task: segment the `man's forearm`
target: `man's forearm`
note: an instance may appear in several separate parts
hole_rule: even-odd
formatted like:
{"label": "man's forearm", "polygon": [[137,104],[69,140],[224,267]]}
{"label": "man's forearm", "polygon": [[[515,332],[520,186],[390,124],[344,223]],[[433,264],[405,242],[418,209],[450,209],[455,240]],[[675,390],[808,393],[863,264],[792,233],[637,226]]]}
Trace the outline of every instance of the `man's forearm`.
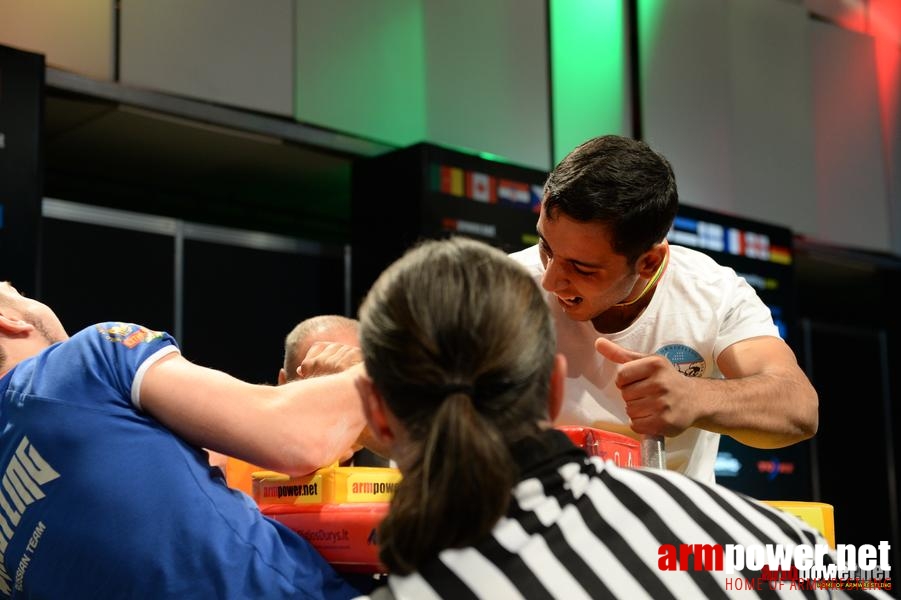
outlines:
{"label": "man's forearm", "polygon": [[715,379],[696,380],[698,397],[706,413],[694,423],[696,427],[728,435],[747,445],[760,448],[774,448],[783,447],[810,438],[816,433],[818,424],[818,395],[799,369],[797,373],[763,373],[736,379],[719,380]]}

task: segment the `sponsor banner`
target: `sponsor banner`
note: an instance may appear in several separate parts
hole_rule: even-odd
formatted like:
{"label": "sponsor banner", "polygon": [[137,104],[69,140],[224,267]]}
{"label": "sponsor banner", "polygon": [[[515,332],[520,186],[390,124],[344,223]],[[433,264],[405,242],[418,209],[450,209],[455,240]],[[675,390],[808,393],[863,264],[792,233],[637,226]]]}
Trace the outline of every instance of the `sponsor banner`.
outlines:
{"label": "sponsor banner", "polygon": [[275,472],[263,471],[253,473],[253,496],[259,505],[277,504],[304,505],[302,504],[386,502],[390,501],[401,479],[399,470],[392,468],[360,467],[326,467],[306,476],[294,477]]}
{"label": "sponsor banner", "polygon": [[480,223],[461,219],[447,218],[442,219],[442,228],[447,231],[456,232],[464,234],[476,235],[487,238],[497,238],[497,232],[496,226],[492,224]]}

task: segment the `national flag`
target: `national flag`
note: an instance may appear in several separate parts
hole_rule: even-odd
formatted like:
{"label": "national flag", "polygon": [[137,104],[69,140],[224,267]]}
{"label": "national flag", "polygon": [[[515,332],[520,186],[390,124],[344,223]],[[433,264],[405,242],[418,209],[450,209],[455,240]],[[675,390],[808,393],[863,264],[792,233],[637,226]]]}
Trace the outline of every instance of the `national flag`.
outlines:
{"label": "national flag", "polygon": [[680,216],[676,216],[673,223],[673,228],[676,229],[693,233],[696,233],[698,228],[698,221],[694,219],[689,218]]}
{"label": "national flag", "polygon": [[531,191],[530,208],[533,213],[540,213],[540,208],[543,197],[544,191],[544,187],[541,185],[531,185],[530,188]]}
{"label": "national flag", "polygon": [[429,190],[436,192],[441,192],[441,165],[434,163],[430,163],[429,168],[429,184],[430,182]]}
{"label": "national flag", "polygon": [[524,204],[528,206],[530,202],[530,193],[528,184],[504,179],[500,179],[497,188],[497,197],[501,200],[515,204]]}
{"label": "national flag", "polygon": [[463,169],[442,165],[440,169],[440,191],[446,194],[463,197],[465,192],[464,179],[464,174]]}
{"label": "national flag", "polygon": [[714,251],[723,251],[725,245],[724,234],[724,228],[718,224],[706,222],[699,222],[697,231],[699,238],[699,244],[701,248]]}
{"label": "national flag", "polygon": [[479,172],[469,171],[466,174],[466,196],[473,200],[489,203],[496,203],[497,199],[495,186],[494,177]]}
{"label": "national flag", "polygon": [[792,263],[792,256],[791,251],[789,248],[778,246],[770,246],[770,261],[781,264],[788,265]]}
{"label": "national flag", "polygon": [[770,252],[769,237],[763,234],[748,232],[744,232],[744,255],[750,258],[754,258],[762,260],[770,260]]}
{"label": "national flag", "polygon": [[667,236],[668,241],[675,244],[690,247],[698,247],[698,237],[696,233],[679,230],[675,228],[671,228],[671,229]]}
{"label": "national flag", "polygon": [[734,228],[729,228],[727,232],[727,236],[726,240],[727,244],[727,251],[734,255],[744,255],[744,237],[742,231]]}
{"label": "national flag", "polygon": [[698,225],[698,221],[686,217],[676,216],[667,238],[671,242],[680,245],[691,247],[698,247],[699,241],[697,233]]}

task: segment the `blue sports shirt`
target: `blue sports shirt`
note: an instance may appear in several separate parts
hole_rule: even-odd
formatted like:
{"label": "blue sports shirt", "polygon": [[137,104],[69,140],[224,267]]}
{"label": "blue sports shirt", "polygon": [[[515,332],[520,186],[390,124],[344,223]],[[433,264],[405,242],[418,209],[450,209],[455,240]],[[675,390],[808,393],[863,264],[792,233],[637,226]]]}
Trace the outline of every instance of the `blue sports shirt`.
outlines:
{"label": "blue sports shirt", "polygon": [[205,451],[187,444],[138,407],[138,390],[145,370],[159,358],[178,349],[170,335],[132,324],[104,323],[86,329],[24,361],[0,379],[0,598],[22,596],[48,598],[177,598],[181,599],[348,598],[357,595],[306,541],[284,526],[263,516],[249,497],[227,487],[217,469],[210,469]]}

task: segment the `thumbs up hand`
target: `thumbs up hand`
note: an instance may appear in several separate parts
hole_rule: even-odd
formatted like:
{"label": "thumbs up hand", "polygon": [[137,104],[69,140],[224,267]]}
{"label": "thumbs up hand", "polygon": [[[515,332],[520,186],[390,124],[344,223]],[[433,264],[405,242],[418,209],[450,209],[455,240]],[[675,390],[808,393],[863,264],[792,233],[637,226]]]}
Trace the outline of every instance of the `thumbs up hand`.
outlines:
{"label": "thumbs up hand", "polygon": [[637,434],[674,436],[693,426],[699,415],[694,388],[698,380],[684,376],[663,356],[654,354],[648,355],[628,350],[605,338],[597,338],[595,348],[605,359],[618,364],[614,383],[621,392],[626,405],[626,412],[630,419],[630,426]]}

